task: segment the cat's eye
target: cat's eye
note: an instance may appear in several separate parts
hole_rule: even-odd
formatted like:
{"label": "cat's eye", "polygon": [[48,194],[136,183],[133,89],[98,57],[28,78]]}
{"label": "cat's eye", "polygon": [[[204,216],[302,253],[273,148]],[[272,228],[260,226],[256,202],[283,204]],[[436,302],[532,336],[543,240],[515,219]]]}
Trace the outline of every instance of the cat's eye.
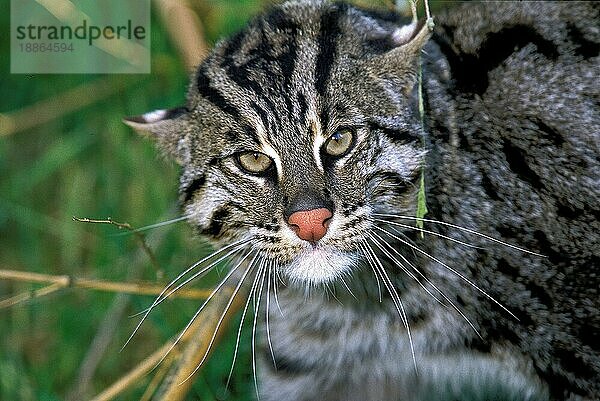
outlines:
{"label": "cat's eye", "polygon": [[344,128],[338,130],[332,135],[328,138],[323,146],[325,153],[331,156],[340,157],[344,155],[348,152],[352,145],[354,140],[354,134],[352,130],[348,128]]}
{"label": "cat's eye", "polygon": [[260,174],[265,172],[272,166],[273,162],[271,158],[264,154],[259,152],[246,152],[237,154],[237,160],[242,169],[249,173],[254,174]]}

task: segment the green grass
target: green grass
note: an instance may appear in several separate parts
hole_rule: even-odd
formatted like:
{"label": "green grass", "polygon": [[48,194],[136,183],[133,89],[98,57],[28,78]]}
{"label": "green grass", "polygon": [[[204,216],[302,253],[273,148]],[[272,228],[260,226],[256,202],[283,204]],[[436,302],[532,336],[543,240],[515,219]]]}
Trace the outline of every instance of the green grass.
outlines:
{"label": "green grass", "polygon": [[[139,227],[178,216],[177,199],[178,167],[159,156],[153,145],[122,124],[122,117],[161,108],[176,106],[184,102],[188,76],[157,15],[152,16],[152,75],[10,75],[8,34],[0,36],[0,86],[2,90],[0,113],[12,112],[46,99],[50,99],[72,88],[104,78],[122,89],[112,96],[40,126],[0,138],[0,268],[107,280],[165,282],[206,253],[206,247],[183,222],[149,232],[149,241],[162,269],[157,272],[131,235],[123,235],[113,226],[83,224],[72,221],[72,216],[115,219]],[[63,400],[77,383],[80,367],[107,314],[111,314],[120,295],[73,288],[0,310],[0,400]],[[128,296],[123,313],[117,314],[116,329],[93,377],[86,399],[104,389],[179,331],[198,307],[198,301],[175,300],[168,302],[156,311],[127,348],[118,352],[138,321],[128,317],[149,305],[153,297]],[[248,342],[244,342],[229,393],[225,393],[224,384],[230,368],[235,332],[231,329],[198,378],[188,398],[245,400],[253,398]],[[200,14],[210,43],[238,29],[261,5],[251,1],[213,1],[203,4]],[[41,287],[31,284],[0,280],[0,299]],[[0,7],[1,32],[9,32],[9,4],[6,0]],[[139,399],[150,376],[136,388],[123,394],[119,400]]]}

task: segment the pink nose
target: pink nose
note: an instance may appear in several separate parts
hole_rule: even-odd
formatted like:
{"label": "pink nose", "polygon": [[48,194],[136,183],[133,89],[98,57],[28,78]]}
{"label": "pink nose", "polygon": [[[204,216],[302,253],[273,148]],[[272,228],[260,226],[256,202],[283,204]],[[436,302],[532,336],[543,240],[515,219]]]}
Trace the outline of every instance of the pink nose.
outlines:
{"label": "pink nose", "polygon": [[292,228],[300,239],[314,243],[324,237],[327,231],[328,221],[332,216],[332,212],[326,208],[317,209],[293,212],[288,219],[288,223]]}

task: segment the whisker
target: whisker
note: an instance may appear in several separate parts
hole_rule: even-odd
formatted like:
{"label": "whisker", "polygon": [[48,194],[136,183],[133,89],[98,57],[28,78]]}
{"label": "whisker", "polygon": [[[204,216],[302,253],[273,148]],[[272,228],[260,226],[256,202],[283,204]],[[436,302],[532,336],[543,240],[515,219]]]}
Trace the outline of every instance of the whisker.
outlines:
{"label": "whisker", "polygon": [[[405,266],[386,250],[382,246],[377,239],[373,237],[373,235],[377,236],[385,245],[386,243],[383,238],[376,234],[377,233],[373,233],[368,235],[377,247],[379,249],[393,262],[397,264],[402,270],[406,274],[420,285],[420,287],[436,300],[440,304],[444,305],[443,302],[432,293],[430,292],[428,288],[424,286],[414,274],[408,270]],[[424,275],[420,275],[427,280]],[[415,268],[416,272],[419,270]]]}
{"label": "whisker", "polygon": [[423,233],[430,234],[462,245],[467,247],[479,249],[484,249],[484,248],[464,242],[448,236],[432,231],[424,229],[414,226],[406,225],[401,223],[379,219],[375,218],[374,221],[376,221],[404,228],[417,231]]}
{"label": "whisker", "polygon": [[177,285],[177,286],[173,288],[161,298],[157,300],[156,304],[152,308],[156,307],[170,297],[174,293],[192,281],[204,275],[215,266],[228,257],[232,255],[237,256],[236,254],[242,250],[244,246],[240,246],[238,249],[234,250],[215,261],[198,272],[194,273],[193,275]]}
{"label": "whisker", "polygon": [[260,280],[260,284],[255,291],[255,296],[257,292],[258,294],[257,296],[258,300],[254,312],[254,318],[252,332],[252,367],[253,373],[254,383],[257,399],[260,400],[258,388],[256,369],[256,353],[255,344],[256,332],[256,328],[260,306],[260,300],[262,296],[262,291],[264,287],[264,283],[266,272],[264,264],[261,265],[257,274],[261,276]]}
{"label": "whisker", "polygon": [[[364,246],[360,246],[360,249],[362,253],[366,258],[368,263],[372,270],[376,279],[377,284],[378,288],[379,301],[381,304],[382,300],[382,293],[380,285],[380,281],[379,277],[377,273],[373,267],[374,262],[371,257],[371,255],[365,250]],[[363,243],[367,243],[364,239],[360,242]],[[363,244],[358,244],[361,245]]]}
{"label": "whisker", "polygon": [[267,283],[266,306],[265,316],[266,320],[266,328],[267,340],[274,367],[277,368],[272,345],[270,333],[269,320],[270,301],[271,291],[271,280],[273,260],[269,260],[269,265],[267,275]]}
{"label": "whisker", "polygon": [[[375,267],[381,276],[384,285],[393,299],[395,305],[398,311],[404,325],[408,325],[408,321],[403,307],[399,308],[400,305],[396,303],[396,299],[394,299],[394,295],[398,296],[398,295],[393,284],[387,275],[383,276],[382,272],[386,272],[381,262],[377,256],[373,249],[366,240],[363,242],[366,248],[371,255],[372,259],[371,259],[374,263],[373,267]],[[386,278],[387,276],[387,282]]]}
{"label": "whisker", "polygon": [[[214,343],[219,329],[233,302],[249,273],[252,269],[250,268],[258,256],[259,251],[256,251],[255,255],[249,263],[248,266],[242,275],[230,297],[217,323],[205,352],[201,360],[196,367],[187,378],[183,380],[180,384],[183,383],[193,376],[204,363]],[[251,249],[247,254],[245,254],[235,266],[221,282],[211,295],[205,302],[196,312],[186,327],[177,339],[171,348],[167,353],[171,351],[173,347],[178,343],[185,332],[199,315],[215,293],[219,291],[224,284],[228,281],[229,277],[240,267],[243,262],[255,249]]]}
{"label": "whisker", "polygon": [[[416,243],[406,235],[406,233],[398,229],[397,227],[390,225],[388,228],[392,230],[394,232],[402,237],[407,241],[416,246]],[[417,253],[413,250],[412,249],[410,250],[414,256],[417,256]]]}
{"label": "whisker", "polygon": [[388,291],[403,323],[407,331],[415,373],[418,374],[416,359],[413,341],[407,314],[403,306],[403,304],[397,292],[379,259],[373,249],[365,240],[363,243],[370,252],[373,257],[373,261],[377,262],[373,266],[374,270],[378,270],[385,287]]}
{"label": "whisker", "polygon": [[[390,181],[389,177],[376,177],[379,178],[379,182],[377,182],[373,188],[369,188],[369,193],[370,191],[371,196],[377,193],[378,191],[384,195],[386,190],[392,191],[396,194],[399,189],[398,185]],[[416,189],[417,188],[412,182],[408,181],[404,181],[404,184],[407,184]],[[373,183],[374,179],[369,182],[368,186]],[[384,191],[379,191],[379,187],[384,189]]]}
{"label": "whisker", "polygon": [[343,306],[343,304],[338,298],[336,295],[335,288],[335,286],[331,286],[331,288],[327,283],[323,284],[325,285],[326,293],[330,294],[333,299],[340,305]]}
{"label": "whisker", "polygon": [[210,301],[216,293],[220,291],[221,289],[241,264],[250,254],[253,251],[251,250],[245,254],[231,270],[226,276],[217,286],[211,293],[209,296],[195,313],[182,331],[178,336],[171,346],[159,361],[156,365],[157,367],[179,342],[189,328],[193,323],[197,317]]}
{"label": "whisker", "polygon": [[[257,290],[253,292],[252,299],[253,309],[256,310],[259,300],[257,300],[258,292],[258,288]],[[265,257],[261,258],[257,272],[257,274],[261,274],[263,270],[265,261]]]}
{"label": "whisker", "polygon": [[161,222],[141,227],[124,232],[113,235],[116,236],[121,236],[130,235],[134,233],[141,232],[165,226],[179,222],[183,221],[189,218],[192,215],[185,215],[176,218]]}
{"label": "whisker", "polygon": [[[479,287],[474,283],[462,274],[453,268],[444,263],[426,252],[404,240],[395,235],[385,231],[388,235],[397,240],[403,243],[408,246],[444,267],[457,276],[466,282],[505,311],[518,321],[520,320],[509,310],[503,305],[485,291]],[[374,226],[381,230],[381,228]]]}
{"label": "whisker", "polygon": [[471,234],[476,235],[491,241],[520,251],[526,253],[534,255],[540,257],[546,257],[546,256],[520,247],[500,240],[485,234],[476,231],[468,228],[445,222],[431,219],[421,218],[416,217],[399,215],[385,214],[374,213],[374,215],[384,217],[388,217],[420,221],[442,225],[457,229]]}
{"label": "whisker", "polygon": [[345,281],[343,277],[339,277],[340,280],[342,284],[345,288],[350,294],[354,299],[358,301],[358,299],[355,295],[351,290]]}
{"label": "whisker", "polygon": [[[230,371],[226,385],[226,388],[228,388],[233,372],[239,349],[240,340],[244,321],[247,313],[255,286],[257,282],[258,271],[257,271],[248,294],[242,314],[240,322],[236,339],[236,345],[234,350],[234,354]],[[254,267],[251,263],[248,268],[249,270]]]}
{"label": "whisker", "polygon": [[202,276],[212,269],[213,267],[234,254],[234,257],[238,252],[244,248],[245,243],[244,243],[237,246],[224,255],[221,256],[209,264],[175,287],[171,288],[175,283],[199,265],[208,260],[217,253],[214,253],[195,263],[179,275],[169,283],[165,287],[149,307],[135,314],[131,315],[131,317],[135,317],[144,314],[144,316],[139,324],[139,326],[151,311],[167,299],[178,290],[190,282]]}
{"label": "whisker", "polygon": [[278,281],[281,281],[275,260],[273,260],[274,269],[273,280],[273,290],[275,302],[278,309],[282,317],[285,317],[281,308],[278,297],[277,289],[277,285]]}
{"label": "whisker", "polygon": [[[480,333],[474,325],[468,318],[453,301],[432,282],[404,256],[377,234],[373,233],[375,235],[380,238],[384,245],[386,245],[395,253],[403,259],[405,263],[406,263],[430,285],[452,306],[469,325],[482,340],[483,338]],[[424,288],[428,294],[432,295],[440,304],[444,305],[440,300]],[[397,260],[394,257],[393,260]]]}
{"label": "whisker", "polygon": [[206,268],[202,269],[202,271],[206,271],[216,264],[223,260],[230,255],[240,250],[243,245],[250,241],[249,239],[245,239],[233,243],[223,247],[203,258],[199,261],[193,264],[181,273],[167,285],[155,299],[150,307],[143,311],[144,315],[131,334],[121,349],[121,351],[127,346],[139,329],[153,308],[160,303],[163,296],[169,289],[172,286],[184,276],[186,275],[194,269],[219,254],[229,249],[234,248],[224,256],[219,257],[217,262],[210,265]]}

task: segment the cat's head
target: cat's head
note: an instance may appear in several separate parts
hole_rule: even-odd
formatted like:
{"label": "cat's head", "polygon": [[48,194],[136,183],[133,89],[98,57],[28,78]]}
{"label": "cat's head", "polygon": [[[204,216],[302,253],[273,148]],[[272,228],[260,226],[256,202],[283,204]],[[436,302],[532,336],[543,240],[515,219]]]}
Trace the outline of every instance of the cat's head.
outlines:
{"label": "cat's head", "polygon": [[185,215],[200,232],[220,245],[242,239],[251,239],[248,244],[275,262],[282,276],[304,285],[327,283],[350,272],[367,237],[374,234],[373,212],[414,213],[423,149],[414,96],[419,52],[429,37],[427,28],[418,29],[415,24],[402,26],[396,16],[383,16],[344,5],[325,2],[290,2],[274,8],[270,13],[254,20],[242,32],[218,44],[198,69],[190,85],[187,106],[177,109],[156,111],[126,120],[128,124],[155,137],[164,151],[176,159],[183,169],[181,180],[181,199]]}

